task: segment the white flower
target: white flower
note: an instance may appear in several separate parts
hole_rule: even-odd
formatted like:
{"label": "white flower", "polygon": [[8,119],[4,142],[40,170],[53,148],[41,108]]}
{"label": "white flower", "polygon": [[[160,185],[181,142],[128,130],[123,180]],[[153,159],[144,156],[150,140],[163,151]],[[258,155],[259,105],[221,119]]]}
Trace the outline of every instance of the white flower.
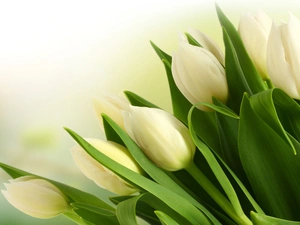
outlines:
{"label": "white flower", "polygon": [[223,66],[224,64],[224,54],[220,48],[214,40],[204,33],[200,31],[195,29],[190,28],[189,27],[188,32],[204,49],[206,49],[214,55]]}
{"label": "white flower", "polygon": [[268,38],[272,24],[272,21],[261,9],[256,16],[249,15],[249,13],[242,16],[240,20],[239,27],[239,33],[246,49],[255,66],[263,79],[268,79],[268,76],[266,62],[266,58],[267,44]]}
{"label": "white flower", "polygon": [[[87,177],[92,180],[99,186],[112,192],[121,195],[128,195],[133,193],[138,192],[138,189],[129,184],[122,179],[110,170],[98,162],[89,155],[84,149],[77,145],[71,149],[71,152],[74,160],[78,167],[83,173]],[[92,146],[104,154],[118,163],[137,173],[142,174],[143,170],[139,166],[132,157],[126,148],[116,143],[109,141],[105,141],[97,139],[86,139]]]}
{"label": "white flower", "polygon": [[10,181],[10,183],[4,184],[7,190],[7,191],[2,190],[3,195],[8,201],[8,202],[21,211],[33,217],[40,218],[51,218],[56,216],[67,211],[71,208],[68,203],[67,199],[61,191],[55,186],[49,182],[43,179],[38,178],[33,176],[24,176]]}
{"label": "white flower", "polygon": [[300,99],[300,21],[294,16],[290,13],[289,23],[284,23],[277,27],[274,22],[269,36],[269,38],[267,49],[267,65],[270,78],[275,87],[281,88],[288,94],[292,97],[296,99]]}
{"label": "white flower", "polygon": [[139,107],[132,106],[130,112],[124,112],[125,127],[130,136],[134,139],[148,157],[158,166],[169,171],[174,171],[182,169],[188,166],[193,159],[195,151],[195,146],[190,136],[189,131],[179,120],[172,115],[162,110],[153,108]]}
{"label": "white flower", "polygon": [[94,111],[99,121],[100,127],[104,130],[102,118],[101,114],[103,113],[107,115],[111,118],[124,130],[124,122],[123,115],[121,111],[122,110],[128,110],[129,106],[128,100],[127,102],[125,98],[124,98],[114,95],[104,94],[98,98],[93,99]]}
{"label": "white flower", "polygon": [[[203,48],[191,45],[181,40],[179,44],[178,52],[174,53],[172,61],[172,72],[174,80],[177,86],[184,96],[193,104],[200,102],[212,103],[212,96],[224,103],[227,101],[228,93],[228,88],[225,74],[225,70],[216,57],[209,51]],[[199,106],[200,109],[209,111],[208,107]]]}

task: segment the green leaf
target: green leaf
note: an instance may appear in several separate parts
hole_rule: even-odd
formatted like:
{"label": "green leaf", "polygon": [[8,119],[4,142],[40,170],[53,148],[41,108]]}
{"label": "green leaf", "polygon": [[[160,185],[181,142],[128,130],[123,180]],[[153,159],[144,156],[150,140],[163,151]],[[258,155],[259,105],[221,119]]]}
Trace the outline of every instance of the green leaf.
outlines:
{"label": "green leaf", "polygon": [[[283,91],[280,89],[276,88],[274,89],[270,89],[259,93],[250,98],[250,103],[253,110],[259,117],[285,141],[287,145],[289,145],[292,152],[296,155],[296,148],[300,149],[299,139],[300,125],[300,106],[290,97]],[[285,130],[284,125],[287,125],[288,130],[298,139],[298,141],[289,135]],[[281,117],[283,124],[281,122],[279,116],[278,118],[277,110],[280,110],[285,116]]]}
{"label": "green leaf", "polygon": [[163,212],[161,211],[156,210],[155,212],[154,210],[155,213],[158,217],[162,223],[164,225],[180,225],[169,216]]}
{"label": "green leaf", "polygon": [[116,215],[115,212],[113,212],[109,210],[101,208],[97,206],[85,203],[77,202],[72,202],[71,205],[72,206],[75,208],[80,209],[85,209],[98,214],[105,216],[114,216]]}
{"label": "green leaf", "polygon": [[195,144],[202,154],[208,163],[214,174],[225,192],[232,205],[235,210],[238,217],[243,218],[245,217],[244,213],[241,207],[239,200],[236,195],[235,191],[226,175],[216,159],[214,155],[210,149],[198,138],[194,130],[192,121],[191,120],[193,111],[195,107],[196,106],[193,106],[190,111],[188,116],[189,128],[191,136]]}
{"label": "green leaf", "polygon": [[137,205],[140,201],[142,201],[150,206],[154,209],[163,211],[167,213],[176,221],[177,221],[181,224],[185,224],[186,225],[191,224],[184,218],[178,213],[173,210],[164,203],[159,199],[152,195],[148,193],[144,193],[140,195],[132,197],[132,198],[125,200],[121,202],[117,205],[117,211],[116,209],[118,219],[119,219],[120,224],[125,225],[129,224],[136,225],[137,225],[135,213]]}
{"label": "green leaf", "polygon": [[[216,8],[219,20],[221,25],[228,35],[229,39],[230,39],[237,56],[237,59],[240,65],[242,71],[252,93],[254,94],[266,89],[266,86],[253,64],[249,56],[237,31],[234,26],[228,19],[217,4],[216,3]],[[229,47],[227,42],[227,47],[225,43],[225,48]],[[226,63],[225,66],[226,68]]]}
{"label": "green leaf", "polygon": [[[196,107],[201,106],[205,106],[219,113],[235,119],[239,119],[239,116],[229,108],[222,104],[217,105],[214,103],[215,104],[203,102],[200,102],[193,105],[194,106]],[[217,99],[213,98],[216,101],[214,102],[218,101]]]}
{"label": "green leaf", "polygon": [[190,108],[192,105],[183,95],[177,87],[173,78],[171,66],[171,57],[158,48],[155,44],[151,42],[152,45],[154,49],[164,64],[168,80],[172,103],[173,111],[174,116],[186,124],[187,124],[187,118],[188,112]]}
{"label": "green leaf", "polygon": [[200,43],[189,34],[187,33],[185,33],[186,36],[189,43],[190,44],[195,46],[202,47]]}
{"label": "green leaf", "polygon": [[[160,223],[158,219],[154,213],[154,209],[147,204],[142,201],[138,201],[136,205],[136,210],[135,208],[136,214],[136,215],[149,223],[149,224],[154,225],[160,225]],[[137,196],[114,196],[116,197],[111,197],[110,200],[116,205],[117,205],[121,202],[128,200],[132,198],[134,198]],[[135,218],[135,215],[134,216]]]}
{"label": "green leaf", "polygon": [[172,61],[172,57],[170,56],[159,48],[151,41],[150,42],[153,48],[161,60],[166,60],[170,65]]}
{"label": "green leaf", "polygon": [[251,212],[251,219],[253,223],[253,225],[300,225],[300,222],[285,220],[284,220],[277,218],[264,215],[258,214],[260,213]]}
{"label": "green leaf", "polygon": [[[251,98],[245,95],[242,102],[240,117],[239,135],[238,142],[241,162],[253,189],[256,198],[259,204],[267,215],[289,220],[300,220],[299,208],[300,204],[300,179],[297,179],[300,173],[300,158],[299,154],[295,155],[290,151],[290,147],[287,142],[282,139],[275,130],[270,127],[269,122],[265,121],[255,113],[252,107]],[[266,113],[270,109],[262,108]]]}
{"label": "green leaf", "polygon": [[[148,179],[141,175],[136,173],[112,160],[108,157],[96,149],[81,137],[72,130],[65,128],[68,132],[81,147],[96,160],[103,165],[109,169],[113,171],[119,176],[127,182],[138,187],[142,190],[144,189],[158,198],[166,204],[175,211],[179,213],[189,221],[193,224],[210,224],[210,223],[201,211],[200,211],[193,205],[187,200],[183,197],[175,193],[171,190],[164,187]],[[176,199],[176,201],[173,200]]]}
{"label": "green leaf", "polygon": [[119,203],[117,206],[116,212],[118,220],[119,221],[121,225],[129,225],[127,224],[133,225],[137,225],[136,216],[136,207],[138,200],[144,195],[139,195],[126,200]]}
{"label": "green leaf", "polygon": [[159,107],[152,103],[148,101],[134,93],[129,91],[124,91],[125,94],[127,98],[131,104],[131,105],[136,106],[144,107],[155,108],[159,108]]}
{"label": "green leaf", "polygon": [[98,213],[92,210],[89,209],[91,208],[75,208],[73,211],[81,217],[83,218],[86,223],[86,224],[91,225],[89,224],[100,225],[119,225],[119,223],[115,215],[113,216],[108,216],[101,214]]}
{"label": "green leaf", "polygon": [[224,28],[223,29],[223,36],[225,48],[225,66],[226,78],[228,86],[229,92],[228,106],[233,109],[236,113],[238,113],[240,108],[240,105],[244,92],[246,92],[251,95],[253,94],[251,89],[246,79],[240,64],[238,56],[231,40],[228,34]]}
{"label": "green leaf", "polygon": [[[240,160],[238,148],[238,128],[239,122],[238,117],[233,117],[218,111],[216,114],[219,134],[220,142],[221,142],[222,154],[218,156],[220,156],[226,163],[245,185],[248,189],[252,190],[251,189],[249,182],[244,171]],[[220,107],[226,108],[226,106],[222,103],[216,99],[214,99],[214,103]]]}

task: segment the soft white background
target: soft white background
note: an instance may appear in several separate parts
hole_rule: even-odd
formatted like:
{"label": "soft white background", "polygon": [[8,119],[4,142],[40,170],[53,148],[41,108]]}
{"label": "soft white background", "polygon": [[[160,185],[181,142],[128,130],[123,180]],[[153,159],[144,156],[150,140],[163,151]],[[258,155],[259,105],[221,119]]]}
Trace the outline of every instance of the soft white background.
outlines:
{"label": "soft white background", "polygon": [[[184,32],[189,27],[197,28],[209,34],[222,45],[221,31],[214,7],[214,1],[204,0],[169,1],[165,0],[139,1],[132,0],[122,1],[70,1],[64,0],[42,1],[6,1],[0,0],[0,161],[76,186],[92,190],[93,183],[84,178],[77,169],[70,155],[69,149],[74,143],[62,128],[66,126],[76,131],[84,137],[103,137],[93,113],[92,98],[98,96],[102,92],[121,94],[123,90],[131,90],[168,110],[171,109],[164,70],[160,61],[150,46],[150,39],[169,54],[176,50],[177,36],[179,31]],[[219,0],[218,3],[228,17],[237,25],[240,15],[249,11],[255,13],[257,9],[261,8],[278,22],[282,19],[287,20],[289,11],[300,17],[300,4],[299,0],[263,1]],[[11,207],[0,194],[0,223],[7,215],[7,210],[24,218],[21,213]],[[8,177],[0,170],[0,183],[7,181]],[[21,224],[33,224],[30,220]],[[14,218],[12,213],[9,217]]]}

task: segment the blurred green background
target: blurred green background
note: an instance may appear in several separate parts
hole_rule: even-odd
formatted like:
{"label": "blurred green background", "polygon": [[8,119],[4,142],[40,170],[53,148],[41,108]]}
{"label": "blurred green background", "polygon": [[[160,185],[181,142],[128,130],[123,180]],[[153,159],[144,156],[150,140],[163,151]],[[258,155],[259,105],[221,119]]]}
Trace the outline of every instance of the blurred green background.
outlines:
{"label": "blurred green background", "polygon": [[[171,110],[167,82],[162,64],[150,46],[150,39],[169,54],[176,50],[178,32],[185,32],[190,27],[200,29],[215,39],[223,48],[221,32],[214,7],[214,1],[208,0],[169,1],[165,0],[145,1],[130,0],[126,1],[83,1],[34,1],[0,1],[0,161],[40,175],[57,180],[105,198],[113,194],[99,188],[80,173],[72,159],[69,149],[75,144],[62,127],[69,127],[85,137],[104,138],[99,128],[92,107],[92,98],[99,96],[103,91],[121,95],[123,90],[131,90],[169,111]],[[241,14],[248,12],[255,13],[259,7],[277,21],[288,19],[288,10],[300,18],[300,2],[296,0],[265,1],[219,0],[218,3],[229,18],[237,25]],[[18,224],[22,225],[49,224],[72,224],[62,216],[49,220],[33,219],[13,208],[0,193],[0,225]],[[1,170],[0,175],[0,189],[4,189],[3,183],[10,178]]]}

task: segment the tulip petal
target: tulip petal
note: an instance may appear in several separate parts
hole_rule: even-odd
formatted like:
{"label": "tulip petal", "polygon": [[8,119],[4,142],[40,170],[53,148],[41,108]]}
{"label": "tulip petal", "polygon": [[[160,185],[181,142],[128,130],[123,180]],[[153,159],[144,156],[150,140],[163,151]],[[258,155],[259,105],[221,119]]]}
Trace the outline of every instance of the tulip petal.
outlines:
{"label": "tulip petal", "polygon": [[273,23],[270,33],[268,41],[267,50],[267,66],[270,77],[274,85],[275,86],[282,89],[291,96],[295,98],[299,98],[299,95],[294,78],[292,66],[290,63],[290,57],[289,48],[286,47],[287,43],[286,44],[286,39],[282,33],[286,28],[282,27],[287,25],[283,25],[280,27],[278,27]]}
{"label": "tulip petal", "polygon": [[[114,193],[122,195],[128,195],[137,192],[138,190],[126,182],[118,176],[113,172],[98,162],[93,158],[79,146],[74,146],[71,150],[72,155],[74,160],[78,167],[83,173],[87,177],[95,182],[97,185]],[[86,139],[91,145],[112,159],[124,166],[138,173],[143,173],[142,169],[140,168],[131,156],[126,148],[118,144],[108,141],[104,141],[96,139]]]}
{"label": "tulip petal", "polygon": [[172,115],[160,109],[141,107],[137,107],[131,106],[131,117],[125,117],[127,121],[125,124],[129,123],[132,130],[133,139],[134,139],[144,152],[155,164],[164,169],[171,171],[173,171],[181,169],[188,165],[191,161],[195,152],[195,146],[190,137],[188,129]]}
{"label": "tulip petal", "polygon": [[261,10],[256,17],[251,16],[249,13],[242,16],[240,20],[239,27],[239,33],[247,51],[249,55],[256,67],[263,79],[267,79],[268,78],[266,62],[266,58],[267,44],[268,37],[271,27],[272,22],[270,18]]}
{"label": "tulip petal", "polygon": [[128,110],[129,104],[125,99],[118,96],[111,95],[107,94],[104,94],[98,98],[94,98],[93,101],[94,111],[99,122],[100,127],[104,130],[101,113],[102,114],[103,113],[108,115],[123,129],[124,129],[123,118],[121,111],[122,110]]}
{"label": "tulip petal", "polygon": [[197,42],[201,44],[201,46],[202,46],[214,55],[222,65],[225,65],[224,58],[224,54],[215,41],[204,33],[200,31],[195,29],[190,28],[189,27],[188,32],[193,38],[197,40]]}
{"label": "tulip petal", "polygon": [[295,15],[290,14],[289,23],[285,26],[283,26],[283,39],[287,41],[284,46],[287,48],[290,55],[290,62],[292,66],[295,83],[297,87],[298,92],[298,96],[300,96],[300,40],[300,23],[299,19],[294,16]]}
{"label": "tulip petal", "polygon": [[178,78],[180,78],[179,86],[182,84],[189,92],[193,97],[188,96],[192,103],[194,104],[198,102],[205,102],[212,103],[212,96],[218,99],[223,102],[226,102],[227,97],[228,93],[227,84],[225,74],[225,70],[214,56],[208,50],[187,44],[183,43],[180,43],[178,54],[179,59],[177,63],[178,64],[177,69],[182,69],[178,72],[178,76],[177,78],[173,77],[177,85]]}
{"label": "tulip petal", "polygon": [[3,194],[8,201],[14,206],[21,211],[34,217],[41,218],[50,218],[55,216],[66,211],[70,208],[64,196],[55,186],[48,182],[44,180],[39,179],[29,180],[27,178],[22,180],[14,181],[10,184],[5,184],[7,191],[2,191]]}

